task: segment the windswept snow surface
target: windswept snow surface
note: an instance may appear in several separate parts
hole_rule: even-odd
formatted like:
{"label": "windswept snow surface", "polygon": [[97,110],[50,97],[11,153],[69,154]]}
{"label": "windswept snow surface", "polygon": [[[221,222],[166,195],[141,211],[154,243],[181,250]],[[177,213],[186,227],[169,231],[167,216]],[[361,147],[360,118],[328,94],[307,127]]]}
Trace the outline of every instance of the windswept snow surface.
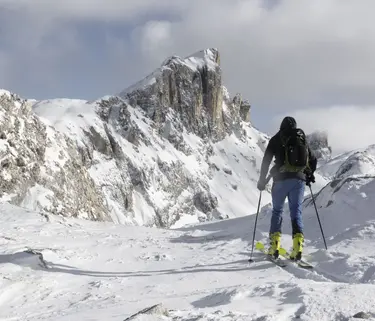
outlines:
{"label": "windswept snow surface", "polygon": [[[373,178],[357,178],[326,186],[317,197],[317,204],[328,245],[328,252],[324,247],[314,208],[307,198],[304,214],[306,240],[305,249],[307,258],[316,268],[310,272],[291,265],[283,269],[265,260],[258,252],[254,252],[254,263],[248,263],[255,217],[251,215],[234,219],[171,230],[127,226],[42,215],[7,204],[0,205],[0,239],[1,243],[0,266],[0,320],[25,320],[74,321],[105,320],[122,321],[141,310],[160,303],[168,310],[168,316],[155,315],[139,315],[132,319],[138,321],[209,321],[223,321],[317,320],[321,321],[352,320],[351,316],[359,312],[375,313],[375,218],[372,210],[375,206],[375,182]],[[259,216],[256,239],[266,242],[270,216],[270,208],[265,208]],[[290,224],[285,212],[282,244],[287,248],[291,245]],[[42,252],[48,268],[39,265],[38,258],[22,253],[27,247]]]}

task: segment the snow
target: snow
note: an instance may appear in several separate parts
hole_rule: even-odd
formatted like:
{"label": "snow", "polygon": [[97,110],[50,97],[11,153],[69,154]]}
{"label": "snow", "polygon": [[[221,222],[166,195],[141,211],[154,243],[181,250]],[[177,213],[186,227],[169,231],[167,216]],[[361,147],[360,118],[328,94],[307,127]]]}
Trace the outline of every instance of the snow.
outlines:
{"label": "snow", "polygon": [[[246,137],[240,139],[234,134],[217,143],[212,144],[214,154],[206,159],[203,152],[207,145],[202,139],[192,133],[182,132],[183,141],[191,151],[189,155],[177,150],[171,143],[157,134],[152,126],[152,121],[147,118],[142,110],[136,107],[128,106],[132,121],[143,134],[151,141],[147,146],[142,140],[135,150],[134,145],[121,136],[115,107],[113,107],[109,123],[113,129],[112,134],[118,142],[135,167],[151,171],[152,184],[148,188],[149,199],[153,202],[155,208],[161,209],[173,205],[168,194],[160,190],[160,186],[168,184],[164,175],[160,176],[160,171],[156,162],[164,162],[170,165],[175,164],[181,164],[185,173],[196,178],[205,178],[211,191],[218,199],[219,204],[217,209],[221,216],[229,218],[243,216],[256,211],[260,192],[256,188],[256,184],[259,177],[259,170],[265,148],[269,137],[243,121],[242,126],[246,132]],[[103,137],[107,137],[103,123],[95,112],[96,108],[95,102],[89,103],[83,100],[55,99],[35,103],[32,108],[40,118],[48,125],[52,126],[72,139],[83,147],[92,144],[87,139],[85,132],[89,132],[92,128]],[[115,159],[108,160],[106,156],[94,151],[93,156],[94,161],[88,173],[102,190],[111,209],[110,214],[113,221],[118,223],[127,224],[146,225],[152,221],[151,217],[155,212],[142,194],[133,195],[135,216],[124,215],[123,210],[111,192],[124,181],[123,168],[118,168]],[[56,141],[56,133],[48,128],[47,133],[52,144],[46,148],[46,162],[53,171],[62,168],[67,158],[60,146]],[[328,183],[333,174],[327,172],[333,165],[337,172],[336,158],[331,163],[323,164],[316,176],[316,182],[313,186],[313,192],[317,192]],[[270,185],[262,197],[262,207],[270,202]],[[205,56],[210,57],[210,52],[203,52],[190,57],[198,60]],[[187,217],[186,222],[199,221],[199,216]],[[180,218],[181,222],[177,222],[175,226],[180,226],[185,220],[183,212]],[[168,119],[176,117],[171,110]],[[181,198],[181,205],[187,199]],[[311,193],[306,189],[306,197]],[[174,125],[170,123],[170,131]]]}
{"label": "snow", "polygon": [[163,70],[163,67],[157,69],[149,75],[143,79],[132,85],[121,91],[119,94],[120,97],[124,97],[127,94],[132,92],[136,90],[141,90],[152,85],[156,83],[156,79],[159,77]]}
{"label": "snow", "polygon": [[369,147],[363,148],[358,149],[338,155],[327,162],[323,162],[319,167],[317,171],[318,175],[324,177],[328,180],[338,178],[358,176],[369,175],[375,175],[375,145],[370,145]]}
{"label": "snow", "polygon": [[[133,166],[151,173],[151,183],[148,187],[148,200],[140,193],[133,195],[134,207],[134,215],[125,214],[121,205],[113,194],[116,187],[124,182],[123,168],[119,168],[115,160],[94,151],[93,156],[93,164],[89,169],[89,174],[102,190],[110,209],[111,220],[121,224],[146,225],[153,221],[152,217],[157,209],[182,205],[189,197],[181,197],[178,205],[172,204],[170,196],[160,188],[169,183],[158,167],[158,162],[166,163],[172,166],[181,165],[183,172],[194,178],[204,178],[213,194],[218,198],[217,212],[224,218],[240,217],[257,211],[259,192],[256,188],[261,162],[269,137],[245,122],[241,124],[247,136],[240,138],[233,134],[218,143],[212,144],[213,155],[206,159],[204,151],[208,144],[194,134],[183,131],[181,135],[185,144],[192,152],[188,155],[176,149],[170,142],[158,135],[152,125],[152,121],[146,117],[140,108],[128,106],[132,121],[151,143],[147,145],[141,140],[136,148],[120,134],[121,130],[116,112],[116,107],[113,107],[109,123],[112,129],[111,134],[119,142],[122,149],[129,158]],[[34,103],[33,110],[45,123],[66,135],[85,149],[92,144],[85,135],[93,129],[107,140],[107,136],[104,124],[96,113],[96,103],[75,99],[54,99]],[[339,169],[354,158],[354,164],[346,175],[369,173],[375,173],[375,148],[370,148],[340,155],[327,162],[321,162],[315,176],[317,182],[311,187],[314,193],[318,192],[338,175]],[[51,143],[46,150],[46,162],[51,171],[57,171],[64,166],[67,159],[66,148],[59,144],[57,134],[52,128],[47,128],[48,137]],[[191,56],[185,59],[212,59],[213,52],[209,50]],[[180,222],[176,222],[175,226],[182,226],[182,222],[199,222],[200,211],[196,216],[184,219],[184,212],[180,216]],[[262,206],[267,205],[271,200],[270,185],[262,196]],[[171,110],[168,119],[176,117]],[[305,196],[310,196],[310,190],[306,188]],[[150,200],[156,209],[151,208]],[[169,130],[174,129],[171,122]],[[6,173],[2,174],[6,180]]]}
{"label": "snow", "polygon": [[[160,209],[169,206],[180,206],[188,201],[189,195],[184,195],[179,198],[179,205],[172,204],[169,195],[159,188],[169,183],[163,174],[162,177],[156,161],[164,162],[168,164],[181,164],[184,172],[188,175],[197,179],[205,177],[212,192],[218,199],[219,205],[218,209],[223,217],[236,217],[246,215],[255,211],[258,202],[259,192],[255,188],[258,177],[256,169],[260,167],[263,151],[268,138],[263,134],[245,123],[243,125],[247,133],[247,138],[242,140],[233,135],[220,142],[213,145],[214,155],[207,161],[203,153],[207,143],[193,133],[181,132],[185,145],[193,151],[188,155],[178,150],[168,141],[157,134],[152,126],[152,121],[145,117],[144,112],[138,108],[127,106],[132,121],[137,127],[149,139],[151,144],[147,145],[141,140],[137,148],[120,135],[120,131],[114,129],[118,127],[118,119],[114,106],[109,123],[113,129],[112,134],[118,142],[135,167],[150,171],[154,179],[152,185],[148,187],[148,194],[155,207]],[[56,99],[34,103],[33,109],[38,116],[48,125],[65,134],[79,145],[84,147],[91,144],[87,139],[85,132],[90,132],[92,126],[103,138],[107,136],[104,128],[104,124],[95,112],[95,104],[80,100]],[[123,168],[118,168],[115,159],[108,160],[106,156],[94,151],[92,156],[95,160],[89,169],[89,173],[95,182],[102,190],[111,209],[110,214],[113,221],[118,223],[127,224],[146,225],[153,221],[151,216],[156,214],[142,194],[133,194],[134,210],[134,217],[125,216],[111,192],[124,181]],[[64,154],[61,145],[56,142],[56,133],[48,128],[47,133],[51,144],[47,147],[46,154],[47,163],[53,172],[63,167],[67,157],[60,157]],[[262,204],[267,204],[270,200],[269,192],[264,194]],[[199,220],[197,216],[187,219],[188,222]],[[210,163],[219,170],[209,169]],[[172,112],[168,117],[176,117]],[[184,222],[184,212],[180,218]],[[175,226],[181,226],[181,222],[177,222]],[[232,202],[235,197],[238,201]]]}
{"label": "snow", "polygon": [[[185,66],[195,71],[198,70],[204,66],[207,66],[208,68],[215,69],[217,66],[215,54],[214,50],[210,49],[206,49],[198,52],[185,58],[174,56],[173,59],[180,64]],[[118,94],[120,97],[124,97],[128,94],[133,92],[137,90],[142,90],[146,88],[155,84],[157,79],[162,73],[166,69],[168,69],[164,62],[161,67],[157,69],[143,79],[130,86],[123,90]],[[172,57],[165,60],[169,61]]]}
{"label": "snow", "polygon": [[[184,142],[191,151],[188,155],[174,148],[172,144],[156,134],[151,123],[140,110],[129,106],[131,119],[150,142],[141,141],[136,148],[115,130],[111,132],[129,159],[126,165],[140,168],[150,175],[146,194],[136,188],[131,192],[135,212],[125,215],[116,197],[120,185],[128,180],[127,169],[118,167],[117,161],[94,150],[89,175],[102,190],[113,222],[96,222],[37,212],[50,205],[54,192],[38,184],[29,189],[20,206],[8,205],[9,195],[2,195],[0,207],[0,306],[0,319],[12,321],[28,320],[85,321],[94,320],[123,321],[145,308],[161,304],[159,311],[166,310],[165,314],[136,315],[128,321],[260,321],[307,320],[311,321],[354,320],[352,316],[359,312],[367,312],[375,320],[375,219],[372,211],[375,206],[375,145],[336,156],[332,160],[320,162],[313,191],[329,250],[325,249],[315,210],[311,201],[310,190],[306,189],[303,213],[305,232],[305,258],[314,265],[314,270],[303,270],[293,265],[282,269],[265,260],[259,252],[254,252],[254,263],[248,264],[259,195],[256,185],[260,165],[269,137],[249,124],[242,123],[246,136],[228,135],[224,140],[211,144],[213,152],[208,156],[204,151],[208,143],[191,133],[181,132]],[[57,99],[34,103],[33,109],[45,123],[58,129],[47,128],[46,165],[53,172],[63,167],[67,159],[65,141],[59,136],[64,134],[83,145],[90,127],[106,138],[103,124],[95,112],[95,102]],[[218,200],[217,212],[225,219],[202,223],[203,213],[191,215],[184,213],[183,205],[191,200],[193,192],[185,188],[173,201],[163,187],[176,188],[168,185],[167,176],[161,174],[158,162],[181,165],[181,171],[193,178],[201,177]],[[256,241],[267,243],[271,212],[269,188],[262,195],[262,208],[257,220]],[[176,211],[179,219],[169,230],[150,227],[157,216],[157,210],[168,206]],[[285,204],[282,245],[289,250],[292,242],[288,204]],[[117,127],[115,111],[108,122],[112,129]],[[193,64],[203,58],[198,55],[188,59]],[[2,179],[10,178],[3,168]],[[0,148],[4,152],[9,146],[2,144]]]}
{"label": "snow", "polygon": [[[251,215],[222,221],[198,224],[192,220],[189,225],[168,230],[120,225],[107,222],[95,222],[42,214],[9,204],[0,204],[0,240],[2,251],[0,255],[0,305],[0,320],[41,320],[72,321],[105,320],[122,321],[144,309],[160,303],[167,312],[165,316],[155,314],[135,316],[132,320],[173,321],[208,320],[317,320],[321,321],[348,320],[355,314],[364,311],[375,317],[375,256],[373,252],[375,237],[375,220],[371,209],[375,206],[375,179],[359,177],[356,181],[342,182],[332,205],[325,207],[326,199],[332,199],[333,190],[328,187],[321,191],[316,201],[329,249],[325,251],[313,206],[307,204],[304,213],[306,242],[305,246],[306,258],[315,266],[314,270],[303,270],[292,265],[282,269],[265,260],[259,252],[254,252],[255,263],[248,263],[255,217]],[[270,216],[270,210],[266,208],[259,215],[256,238],[266,243]],[[283,230],[283,246],[287,248],[291,245],[290,224],[286,218]],[[39,256],[24,250],[31,249],[42,254],[48,267],[44,267]],[[145,213],[148,207],[138,209]]]}
{"label": "snow", "polygon": [[[146,137],[135,146],[123,137],[115,105],[107,127],[128,158],[120,167],[117,160],[94,150],[88,173],[102,192],[113,222],[97,222],[38,213],[41,208],[52,207],[53,192],[38,183],[30,189],[18,206],[8,204],[10,195],[2,195],[0,206],[0,306],[0,319],[12,321],[54,320],[59,321],[91,320],[168,321],[215,321],[352,320],[357,312],[367,312],[375,320],[375,219],[373,213],[375,202],[375,145],[349,152],[320,162],[312,188],[328,247],[326,251],[309,189],[306,188],[303,212],[305,243],[305,258],[314,265],[314,270],[303,270],[291,264],[283,269],[265,260],[259,252],[254,252],[254,263],[248,264],[258,201],[260,194],[256,187],[261,162],[269,137],[247,123],[240,124],[247,135],[227,135],[221,142],[207,142],[192,133],[179,132],[189,153],[178,150],[168,141],[157,134],[152,123],[139,108],[128,106],[131,120]],[[66,135],[82,147],[87,145],[87,133],[92,129],[105,139],[107,135],[102,121],[96,113],[96,101],[56,99],[44,101],[32,101],[34,112],[47,124],[46,168],[53,173],[63,168],[68,158],[66,142],[62,137]],[[167,191],[180,188],[168,182],[168,176],[159,168],[165,164],[173,166],[178,180],[183,174],[192,179],[200,178],[219,202],[214,214],[216,221],[201,223],[208,218],[197,210],[193,215],[183,212],[200,186],[184,188],[173,199]],[[142,190],[136,186],[131,191],[133,211],[125,214],[119,195],[132,183],[126,166],[133,167],[150,176]],[[257,220],[256,241],[267,243],[271,212],[270,185],[262,195],[262,207]],[[217,67],[215,52],[209,49],[179,60],[188,67],[196,70],[202,66]],[[158,210],[168,208],[180,218],[168,230],[150,227],[159,217]],[[292,241],[288,204],[285,204],[282,246],[290,250]],[[127,89],[123,93],[153,85],[162,67],[146,79]],[[136,312],[161,303],[158,313],[146,315]],[[7,170],[2,169],[2,180],[12,179]],[[7,151],[8,145],[1,143],[0,151]],[[172,122],[164,131],[174,131]],[[212,153],[206,154],[207,147],[212,147]],[[230,110],[223,102],[224,111]],[[229,97],[228,91],[224,89],[225,96]]]}
{"label": "snow", "polygon": [[184,62],[192,69],[194,70],[203,67],[201,66],[206,66],[209,68],[214,69],[218,65],[215,60],[216,60],[216,52],[215,54],[216,49],[207,49],[198,52],[189,56],[185,58]]}
{"label": "snow", "polygon": [[23,207],[35,210],[35,211],[39,211],[40,210],[44,207],[48,208],[53,206],[52,205],[51,200],[50,201],[49,197],[53,197],[53,192],[45,187],[38,184],[37,184],[31,188],[27,191],[26,196],[22,201],[20,205]]}
{"label": "snow", "polygon": [[11,96],[11,95],[10,91],[4,89],[0,89],[0,96],[6,95],[9,99]]}
{"label": "snow", "polygon": [[145,200],[141,193],[134,191],[133,193],[134,203],[138,205],[135,209],[135,217],[138,222],[136,222],[140,225],[146,225],[153,221],[153,220],[156,215],[154,210]]}
{"label": "snow", "polygon": [[104,133],[104,130],[100,120],[95,111],[96,104],[91,102],[91,104],[84,100],[76,99],[69,99],[63,98],[61,99],[53,99],[35,102],[32,106],[33,110],[45,124],[51,126],[56,130],[67,135],[72,139],[79,143],[84,141],[83,137],[84,137],[83,129],[90,132],[89,128],[92,127],[99,133]]}

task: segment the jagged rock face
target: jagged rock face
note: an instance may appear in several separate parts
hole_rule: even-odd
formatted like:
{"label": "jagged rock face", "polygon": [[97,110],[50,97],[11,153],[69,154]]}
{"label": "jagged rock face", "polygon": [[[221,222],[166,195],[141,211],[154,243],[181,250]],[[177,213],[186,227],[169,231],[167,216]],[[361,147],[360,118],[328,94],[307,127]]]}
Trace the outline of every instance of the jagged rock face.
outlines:
{"label": "jagged rock face", "polygon": [[[49,213],[60,214],[64,216],[83,217],[95,220],[104,220],[106,215],[106,209],[102,206],[103,200],[97,193],[96,187],[82,163],[82,159],[74,143],[62,134],[45,125],[32,111],[31,105],[14,94],[3,93],[0,97],[1,129],[1,173],[0,188],[1,198],[17,205],[36,208]],[[37,194],[39,198],[30,197],[33,192]]]}
{"label": "jagged rock face", "polygon": [[310,147],[312,151],[318,159],[327,160],[331,158],[332,154],[332,150],[328,143],[328,134],[325,132],[320,131],[316,131],[306,136],[308,140]]}
{"label": "jagged rock face", "polygon": [[[174,56],[166,60],[158,70],[143,81],[123,91],[120,96],[128,100],[130,105],[135,106],[139,106],[147,112],[147,114],[158,126],[163,127],[167,119],[171,107],[175,112],[182,124],[186,129],[195,133],[201,138],[212,137],[221,140],[224,136],[223,107],[223,91],[219,52],[215,49],[209,49],[192,56],[185,59]],[[241,116],[242,114],[244,119],[249,119],[245,112],[249,109],[249,104],[245,102],[240,102]]]}
{"label": "jagged rock face", "polygon": [[[58,120],[56,129],[64,133],[70,141],[75,141],[81,162],[94,182],[98,196],[104,199],[103,206],[112,220],[119,223],[163,227],[169,227],[188,216],[199,222],[216,218],[220,219],[241,215],[246,215],[253,204],[255,209],[258,199],[257,193],[248,192],[249,186],[255,185],[258,177],[262,154],[268,138],[251,127],[249,123],[243,122],[239,113],[242,103],[239,97],[232,99],[226,94],[224,102],[228,118],[225,122],[225,131],[237,134],[231,136],[227,135],[224,140],[215,142],[208,137],[202,138],[187,130],[177,111],[171,108],[166,112],[164,125],[156,124],[145,110],[130,105],[128,100],[113,96],[80,106],[75,110],[67,104],[66,110],[75,114],[63,115]],[[241,207],[231,205],[227,198],[232,193],[239,194]],[[58,102],[47,102],[46,110],[54,107]],[[43,116],[43,104],[34,109]],[[267,202],[267,194],[263,199]]]}
{"label": "jagged rock face", "polygon": [[[135,110],[129,104],[118,97],[112,97],[108,100],[103,100],[98,103],[98,107],[96,111],[101,117],[107,130],[106,135],[111,136],[112,145],[117,145],[117,153],[112,155],[116,161],[118,175],[127,176],[127,179],[118,180],[117,189],[127,191],[123,194],[130,195],[135,194],[143,198],[151,213],[150,217],[141,223],[147,225],[154,225],[160,227],[168,227],[175,223],[184,213],[195,214],[199,211],[209,216],[216,207],[214,201],[205,200],[206,195],[210,200],[215,198],[207,192],[209,189],[204,178],[192,177],[182,161],[177,160],[170,162],[164,160],[156,153],[151,163],[137,163],[137,159],[142,153],[143,148],[158,150],[160,142],[156,137],[145,135],[136,120],[140,120],[151,127],[154,123],[140,114],[133,118]],[[178,127],[179,131],[174,130],[172,135],[172,123],[179,123],[173,119],[177,117],[173,111],[169,111],[165,127],[163,127],[164,135],[172,145],[176,147],[177,140],[179,145],[176,149],[189,156],[193,151],[184,140],[182,133],[184,129],[181,121]],[[128,206],[124,210],[136,220],[139,205],[129,200]],[[153,198],[150,194],[150,189],[156,189],[165,200],[164,205],[158,206],[158,200]],[[128,146],[132,146],[134,153],[130,154],[123,151],[121,141],[122,137],[126,139]],[[106,194],[112,194],[112,199],[116,199],[113,191],[106,190]],[[165,149],[163,142],[159,149]],[[202,154],[206,153],[204,147]],[[176,141],[171,141],[174,136]],[[107,146],[106,150],[111,148]]]}
{"label": "jagged rock face", "polygon": [[0,96],[1,130],[1,149],[0,153],[1,161],[1,173],[0,188],[2,196],[6,193],[10,198],[13,197],[18,201],[22,200],[27,191],[31,186],[32,182],[38,179],[41,170],[40,165],[44,160],[46,148],[46,132],[45,127],[36,117],[32,115],[31,107],[19,98],[17,96],[4,93]]}

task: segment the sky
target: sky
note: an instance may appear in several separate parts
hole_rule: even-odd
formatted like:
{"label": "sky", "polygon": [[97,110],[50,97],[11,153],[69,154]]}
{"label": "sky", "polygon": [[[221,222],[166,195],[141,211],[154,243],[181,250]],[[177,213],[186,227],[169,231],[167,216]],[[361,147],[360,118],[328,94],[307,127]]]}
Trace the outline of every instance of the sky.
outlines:
{"label": "sky", "polygon": [[54,98],[78,98],[90,100],[109,94],[115,94],[149,74],[171,55],[186,56],[203,49],[214,47],[220,51],[224,83],[232,95],[239,92],[251,102],[251,119],[254,126],[270,134],[276,131],[283,117],[287,115],[296,117],[297,123],[308,132],[321,129],[327,132],[330,144],[335,153],[362,147],[375,143],[375,47],[375,0],[369,0],[160,0],[0,0],[0,87],[14,92],[25,98],[43,99]]}

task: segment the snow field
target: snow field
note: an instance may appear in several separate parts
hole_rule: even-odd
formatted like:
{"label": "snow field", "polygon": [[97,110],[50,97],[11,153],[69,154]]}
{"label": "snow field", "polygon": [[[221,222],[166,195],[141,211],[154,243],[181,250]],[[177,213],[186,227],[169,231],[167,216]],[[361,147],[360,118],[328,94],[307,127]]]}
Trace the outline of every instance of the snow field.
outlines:
{"label": "snow field", "polygon": [[[265,260],[260,253],[254,252],[254,263],[248,264],[255,216],[251,215],[238,218],[169,230],[127,226],[42,215],[7,204],[0,205],[1,224],[0,241],[3,250],[0,256],[1,293],[0,298],[0,319],[5,320],[119,320],[124,320],[144,308],[161,303],[168,311],[168,316],[152,314],[135,316],[133,320],[191,320],[211,321],[216,320],[350,320],[353,315],[359,312],[375,313],[375,258],[372,247],[375,236],[375,220],[369,211],[374,205],[371,196],[364,202],[362,194],[371,195],[375,184],[370,178],[344,183],[336,193],[334,202],[327,208],[322,194],[316,198],[329,250],[325,250],[313,208],[307,199],[304,212],[306,241],[305,247],[306,257],[316,268],[312,270],[304,270],[292,265],[282,269]],[[270,216],[269,208],[265,207],[260,214],[255,238],[266,243]],[[284,215],[283,246],[287,248],[291,245],[290,225],[287,211]],[[48,266],[47,270],[39,265],[39,258],[22,254],[27,247],[41,252]],[[355,207],[346,207],[342,201],[350,191]],[[328,190],[320,192],[329,194]]]}

